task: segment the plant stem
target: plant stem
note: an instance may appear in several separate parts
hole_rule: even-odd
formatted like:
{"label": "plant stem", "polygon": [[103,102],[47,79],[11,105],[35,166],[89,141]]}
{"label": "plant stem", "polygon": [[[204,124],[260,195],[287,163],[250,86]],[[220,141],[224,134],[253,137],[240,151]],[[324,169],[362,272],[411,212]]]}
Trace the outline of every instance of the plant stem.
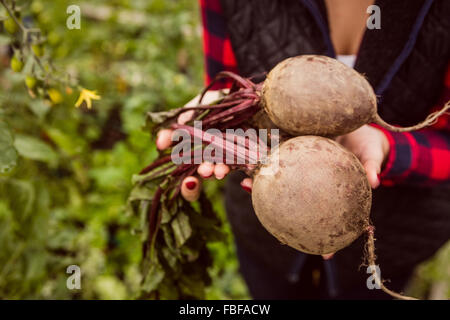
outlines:
{"label": "plant stem", "polygon": [[246,161],[253,160],[256,164],[257,159],[247,157],[247,149],[239,145],[230,146],[223,138],[215,135],[210,134],[199,129],[185,125],[174,124],[172,127],[174,129],[183,129],[187,131],[191,136],[199,138],[203,142],[209,143],[215,147],[220,149],[226,152],[228,152],[235,157],[240,157]]}
{"label": "plant stem", "polygon": [[143,169],[141,171],[139,174],[142,175],[147,173],[151,171],[157,167],[164,164],[169,162],[171,159],[171,155],[168,155],[155,161]]}

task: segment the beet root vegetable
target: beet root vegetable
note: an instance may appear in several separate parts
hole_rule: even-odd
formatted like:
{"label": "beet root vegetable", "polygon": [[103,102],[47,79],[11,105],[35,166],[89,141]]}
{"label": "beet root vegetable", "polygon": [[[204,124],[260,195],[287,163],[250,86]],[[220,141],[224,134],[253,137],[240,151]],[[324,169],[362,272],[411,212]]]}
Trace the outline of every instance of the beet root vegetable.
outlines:
{"label": "beet root vegetable", "polygon": [[415,126],[402,128],[393,126],[381,119],[377,112],[377,101],[375,93],[367,80],[355,70],[336,60],[325,56],[309,55],[304,55],[284,60],[271,70],[264,83],[262,90],[262,103],[271,120],[278,126],[292,135],[305,135],[338,136],[351,132],[365,124],[373,122],[391,131],[400,132],[417,130],[432,124],[437,118],[448,110],[450,105],[445,106],[440,112],[431,114],[425,121]]}
{"label": "beet root vegetable", "polygon": [[[450,110],[450,101],[440,111],[430,114],[423,122],[411,127],[396,127],[385,122],[377,113],[377,101],[376,96],[370,84],[362,75],[335,59],[324,56],[312,55],[304,55],[286,59],[272,69],[264,82],[256,84],[231,72],[221,72],[204,92],[222,78],[231,78],[234,82],[229,94],[213,105],[201,105],[176,110],[170,115],[175,116],[186,110],[196,110],[194,117],[201,116],[205,129],[214,127],[220,129],[228,128],[247,123],[256,122],[268,128],[276,126],[292,136],[305,135],[316,135],[330,137],[342,135],[355,130],[365,124],[373,122],[389,130],[396,132],[401,132],[417,130],[433,124],[438,117]],[[260,110],[264,110],[268,116],[261,114]]]}
{"label": "beet root vegetable", "polygon": [[[289,134],[299,136],[288,140],[272,151],[267,163],[260,165],[231,165],[232,169],[244,170],[254,176],[252,199],[256,214],[265,228],[283,243],[301,251],[312,254],[325,254],[335,252],[347,246],[364,233],[368,236],[366,258],[368,265],[375,265],[374,229],[369,222],[371,191],[363,168],[354,155],[332,140],[310,135],[337,136],[352,131],[369,122],[375,122],[392,131],[412,131],[428,126],[450,108],[450,101],[438,112],[432,114],[423,122],[413,127],[401,128],[387,124],[377,115],[375,94],[364,77],[334,59],[320,56],[300,56],[284,60],[271,71],[265,82],[257,84],[230,72],[221,72],[206,91],[218,80],[225,77],[234,80],[230,93],[214,104],[201,104],[202,98],[197,106],[172,110],[168,112],[148,114],[149,123],[154,130],[163,128],[184,129],[193,137],[200,138],[202,142],[221,146],[235,158],[260,161],[260,155],[248,154],[246,148],[259,142],[245,141],[239,145],[230,146],[224,143],[226,129],[240,127],[280,128],[283,141]],[[157,188],[148,210],[149,239],[155,239],[161,222],[163,209],[170,209],[179,196],[182,180],[196,172],[198,165],[188,163],[177,165],[171,162],[171,157],[167,153],[141,171],[141,184],[156,177],[165,179]],[[191,125],[194,120],[201,120],[203,130],[218,129],[223,136],[213,137],[205,131],[198,132]],[[182,125],[175,120],[183,111],[194,110],[192,120]],[[384,286],[378,275],[374,274],[376,281],[385,292],[399,299],[412,299],[391,291]]]}
{"label": "beet root vegetable", "polygon": [[264,83],[262,91],[262,103],[265,110],[274,123],[293,135],[307,135],[336,136],[350,132],[371,121],[376,113],[377,99],[371,86],[365,78],[357,72],[337,60],[323,56],[306,55],[284,60],[271,70]]}
{"label": "beet root vegetable", "polygon": [[[272,152],[267,162],[255,171],[252,192],[252,202],[258,219],[267,230],[281,242],[303,252],[311,254],[322,254],[333,253],[346,247],[364,233],[367,235],[366,250],[366,262],[368,266],[376,266],[374,228],[369,222],[372,194],[364,169],[357,158],[351,153],[333,140],[315,136],[299,136],[286,141]],[[402,295],[390,290],[384,285],[380,275],[376,273],[376,268],[372,268],[372,274],[378,286],[386,293],[397,299],[408,300],[417,300],[412,297]]]}
{"label": "beet root vegetable", "polygon": [[335,252],[347,246],[360,236],[369,225],[369,216],[371,205],[371,190],[363,168],[356,157],[333,140],[314,136],[300,136],[289,140],[281,144],[279,148],[272,152],[268,162],[261,167],[254,177],[252,193],[252,201],[255,212],[263,226],[281,242],[303,252],[311,254],[325,254]]}
{"label": "beet root vegetable", "polygon": [[[253,176],[252,202],[257,216],[264,227],[281,242],[301,251],[311,254],[324,254],[336,252],[346,247],[365,232],[367,236],[366,249],[366,265],[375,266],[375,248],[374,227],[370,225],[369,218],[371,203],[371,190],[363,168],[358,159],[338,143],[327,138],[315,136],[301,136],[288,139],[279,146],[272,149],[270,155],[265,159],[262,154],[251,155],[246,152],[254,148],[254,142],[239,143],[229,146],[223,142],[230,136],[214,136],[202,131],[197,131],[188,125],[174,124],[172,128],[185,130],[190,136],[200,138],[204,144],[208,143],[223,148],[235,158],[244,156],[246,160],[266,160],[258,165],[245,163],[232,165],[232,169],[241,169]],[[195,162],[176,165],[171,162],[171,154],[162,156],[141,171],[143,177],[137,180],[143,183],[156,177],[165,179],[157,188],[148,209],[149,242],[153,243],[161,223],[164,209],[168,211],[177,200],[183,179],[194,174],[198,167]],[[394,292],[385,287],[374,267],[372,271],[375,280],[382,290],[398,299],[414,299]]]}

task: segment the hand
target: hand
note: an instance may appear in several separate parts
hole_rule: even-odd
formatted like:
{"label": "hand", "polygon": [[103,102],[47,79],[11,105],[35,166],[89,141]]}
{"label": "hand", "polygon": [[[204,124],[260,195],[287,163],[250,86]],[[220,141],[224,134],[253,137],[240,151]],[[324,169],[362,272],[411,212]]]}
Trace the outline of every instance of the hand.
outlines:
{"label": "hand", "polygon": [[[355,154],[361,162],[366,172],[368,180],[372,188],[377,188],[380,183],[378,176],[381,171],[382,166],[389,153],[389,143],[384,133],[380,130],[374,127],[365,124],[364,126],[348,134],[336,138],[336,141]],[[252,184],[252,178],[246,178],[241,183],[241,185],[246,191],[251,192]],[[333,258],[334,253],[330,253],[322,255],[323,259],[326,260]]]}
{"label": "hand", "polygon": [[[364,126],[348,134],[336,138],[336,141],[355,154],[362,164],[366,172],[368,180],[372,188],[377,188],[380,183],[378,176],[381,171],[382,166],[389,153],[389,143],[384,133],[380,130],[374,127],[365,124]],[[248,191],[251,192],[252,180],[248,178],[242,181],[241,186]],[[332,259],[334,253],[322,255],[324,260]]]}
{"label": "hand", "polygon": [[[374,189],[380,185],[380,181],[378,177],[381,171],[382,166],[388,156],[390,147],[388,139],[382,131],[374,127],[367,125],[365,125],[360,128],[352,132],[342,136],[337,137],[335,140],[357,156],[364,168],[370,185]],[[333,258],[334,253],[321,256],[326,260]]]}
{"label": "hand", "polygon": [[[349,150],[355,154],[362,164],[366,172],[370,184],[373,189],[377,188],[380,183],[378,176],[380,174],[382,166],[389,154],[390,148],[388,139],[382,131],[374,127],[367,125],[365,125],[360,128],[348,134],[337,137],[335,140]],[[245,180],[240,184],[249,191],[251,191],[252,179],[243,179]]]}
{"label": "hand", "polygon": [[[230,171],[229,165],[221,164],[213,164],[205,161],[204,163],[200,164],[197,170],[198,175],[205,179],[213,176],[217,179],[222,180]],[[189,176],[182,181],[181,190],[181,195],[188,201],[195,201],[199,198],[201,189],[201,182],[199,178],[194,176]],[[159,150],[167,149],[171,146],[173,130],[167,129],[163,129],[157,133],[156,145]],[[224,90],[220,91],[208,91],[205,95],[202,102],[206,104],[213,102],[220,98]],[[177,124],[184,124],[192,119],[194,112],[195,111],[191,110],[180,114],[177,120]],[[197,96],[184,106],[185,107],[194,106],[198,104],[199,96]]]}
{"label": "hand", "polygon": [[385,134],[380,130],[374,127],[367,125],[365,125],[360,128],[352,132],[342,136],[337,137],[336,140],[338,142],[350,151],[355,154],[362,164],[366,172],[369,183],[373,189],[377,188],[380,184],[379,176],[383,164],[387,158],[390,150],[389,142]]}

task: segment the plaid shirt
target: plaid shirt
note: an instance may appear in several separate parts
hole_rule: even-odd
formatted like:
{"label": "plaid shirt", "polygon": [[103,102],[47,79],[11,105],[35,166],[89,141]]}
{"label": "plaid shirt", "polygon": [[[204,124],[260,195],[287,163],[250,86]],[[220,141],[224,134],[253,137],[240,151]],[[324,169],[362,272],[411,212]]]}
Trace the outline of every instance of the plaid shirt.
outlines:
{"label": "plaid shirt", "polygon": [[[387,135],[390,146],[390,152],[384,168],[380,175],[381,183],[386,186],[403,183],[421,185],[431,185],[450,181],[450,115],[445,115],[440,117],[439,121],[432,126],[415,132],[407,133],[394,133],[376,126]],[[206,70],[205,80],[207,85],[219,71],[232,71],[238,73],[237,63],[232,48],[219,0],[200,0],[203,25],[204,47]],[[440,109],[450,98],[450,63],[449,63],[442,96],[435,109]],[[217,84],[212,88],[217,89],[230,87],[230,82],[224,81]]]}

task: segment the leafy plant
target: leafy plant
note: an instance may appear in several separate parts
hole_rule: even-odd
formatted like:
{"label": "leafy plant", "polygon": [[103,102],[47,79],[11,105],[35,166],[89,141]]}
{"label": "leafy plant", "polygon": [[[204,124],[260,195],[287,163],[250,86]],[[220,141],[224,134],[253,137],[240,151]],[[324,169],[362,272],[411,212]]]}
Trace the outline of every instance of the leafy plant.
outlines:
{"label": "leafy plant", "polygon": [[[143,195],[127,205],[128,196],[135,193],[131,177],[157,156],[151,134],[143,130],[145,114],[149,111],[169,110],[182,105],[198,93],[202,86],[203,58],[201,51],[200,17],[197,1],[185,0],[100,0],[79,2],[82,14],[81,29],[66,29],[67,8],[73,1],[15,0],[15,10],[20,11],[20,19],[28,28],[40,28],[43,52],[24,47],[22,72],[13,72],[10,63],[22,41],[21,30],[9,18],[0,4],[0,270],[0,299],[116,299],[153,298],[149,292],[142,291],[142,279],[149,286],[149,269],[140,269],[143,255],[142,241],[147,225],[140,212],[134,211],[137,203],[147,203],[152,198],[156,179],[139,185]],[[167,289],[170,282],[183,277],[170,268],[170,274],[158,283],[159,298],[196,295],[219,299],[248,299],[246,287],[239,275],[230,227],[226,221],[222,200],[222,184],[210,181],[204,184],[204,189],[218,217],[224,240],[207,245],[208,253],[201,248],[209,268],[195,271],[186,281],[190,286],[195,279],[203,278],[204,293],[197,286],[191,293],[180,283]],[[74,264],[81,267],[81,290],[70,290],[66,287],[67,267]],[[84,101],[79,108],[74,107],[83,88],[95,89],[102,100],[94,100],[91,110]],[[176,248],[175,252],[192,248],[198,236],[196,219],[189,222],[192,232],[184,244]],[[190,234],[182,214],[163,225],[175,239],[172,221],[176,219],[175,229]],[[197,204],[181,211],[185,216],[203,219],[208,214]],[[46,66],[49,61],[55,69],[47,78],[31,56],[36,53]],[[165,241],[161,236],[155,243],[155,255],[165,267],[169,261],[157,247]],[[190,264],[178,261],[184,273]],[[219,227],[218,219],[214,219],[215,226]],[[11,8],[12,1],[5,1]]]}

